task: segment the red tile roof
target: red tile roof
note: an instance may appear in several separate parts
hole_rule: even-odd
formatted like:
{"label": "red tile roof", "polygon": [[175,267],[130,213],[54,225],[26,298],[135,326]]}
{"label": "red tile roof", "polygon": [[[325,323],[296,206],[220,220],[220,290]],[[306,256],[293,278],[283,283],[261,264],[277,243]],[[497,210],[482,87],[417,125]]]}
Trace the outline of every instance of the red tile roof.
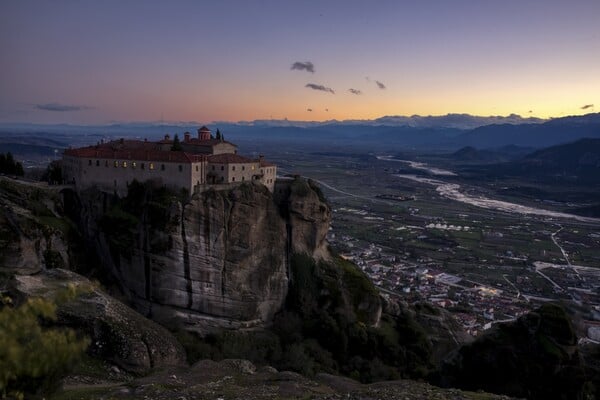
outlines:
{"label": "red tile roof", "polygon": [[65,150],[64,155],[82,158],[94,158],[128,160],[152,161],[171,162],[188,163],[205,161],[207,156],[193,154],[180,151],[163,151],[159,150],[155,143],[138,141],[117,141],[98,145]]}
{"label": "red tile roof", "polygon": [[208,161],[214,163],[226,164],[231,163],[251,163],[257,161],[240,155],[228,153],[229,154],[223,154],[211,155],[207,156]]}
{"label": "red tile roof", "polygon": [[270,162],[266,161],[263,159],[264,160],[260,160],[260,167],[272,167],[276,166],[276,165]]}
{"label": "red tile roof", "polygon": [[204,146],[208,147],[209,146],[211,147],[221,143],[225,143],[233,146],[237,148],[237,146],[231,142],[225,141],[218,139],[214,139],[204,140],[196,138],[190,138],[190,140],[181,142],[184,144],[189,144],[197,146]]}

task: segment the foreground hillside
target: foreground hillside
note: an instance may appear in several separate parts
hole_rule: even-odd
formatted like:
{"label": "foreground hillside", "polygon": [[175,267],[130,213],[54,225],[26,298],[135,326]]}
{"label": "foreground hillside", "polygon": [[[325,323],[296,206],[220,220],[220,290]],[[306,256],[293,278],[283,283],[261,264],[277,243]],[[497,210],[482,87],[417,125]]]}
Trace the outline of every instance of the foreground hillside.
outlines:
{"label": "foreground hillside", "polygon": [[[321,373],[312,378],[305,377],[297,373],[286,371],[278,371],[271,367],[258,367],[246,360],[229,359],[219,362],[207,360],[201,361],[189,367],[169,369],[146,377],[119,382],[118,379],[126,376],[112,371],[106,371],[105,376],[111,379],[101,379],[97,377],[73,376],[64,390],[51,398],[53,400],[80,400],[94,398],[117,399],[151,399],[155,400],[180,399],[216,399],[231,400],[235,399],[254,400],[278,399],[283,400],[303,399],[324,400],[342,399],[359,400],[369,399],[390,400],[402,399],[419,400],[492,400],[509,399],[509,397],[478,392],[468,392],[455,389],[441,389],[425,383],[405,380],[383,382],[366,385],[347,378]],[[102,370],[96,370],[95,374],[100,374]]]}

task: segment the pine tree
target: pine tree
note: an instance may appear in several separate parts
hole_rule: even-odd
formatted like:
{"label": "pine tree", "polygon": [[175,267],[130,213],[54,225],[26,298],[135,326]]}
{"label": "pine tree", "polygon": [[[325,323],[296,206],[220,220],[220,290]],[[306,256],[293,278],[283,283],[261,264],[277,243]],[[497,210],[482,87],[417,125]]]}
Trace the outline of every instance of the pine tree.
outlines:
{"label": "pine tree", "polygon": [[216,134],[216,139],[218,140],[222,140],[222,137],[219,129],[217,129]]}
{"label": "pine tree", "polygon": [[173,151],[182,151],[183,149],[181,145],[180,141],[178,137],[178,134],[175,134],[173,142],[173,146],[172,144],[171,149]]}

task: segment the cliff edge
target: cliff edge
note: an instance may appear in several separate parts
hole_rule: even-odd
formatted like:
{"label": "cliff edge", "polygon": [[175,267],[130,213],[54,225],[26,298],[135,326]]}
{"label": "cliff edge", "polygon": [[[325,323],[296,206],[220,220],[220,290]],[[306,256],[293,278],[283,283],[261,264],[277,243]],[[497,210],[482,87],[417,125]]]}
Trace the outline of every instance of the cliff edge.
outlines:
{"label": "cliff edge", "polygon": [[77,196],[73,193],[67,201],[75,213],[88,242],[108,267],[135,308],[144,314],[172,328],[179,327],[204,334],[222,329],[248,328],[268,325],[283,305],[287,294],[290,258],[292,253],[303,253],[319,259],[329,258],[325,237],[331,218],[330,208],[316,187],[304,179],[298,178],[278,187],[275,197],[262,185],[246,183],[223,190],[210,189],[189,197],[171,192],[150,182],[130,184],[128,195],[121,199],[93,189],[84,191]]}

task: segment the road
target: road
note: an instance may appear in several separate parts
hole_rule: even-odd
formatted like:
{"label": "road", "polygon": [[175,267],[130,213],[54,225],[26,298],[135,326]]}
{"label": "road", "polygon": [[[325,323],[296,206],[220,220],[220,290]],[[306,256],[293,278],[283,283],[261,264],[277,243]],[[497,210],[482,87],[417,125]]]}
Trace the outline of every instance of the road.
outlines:
{"label": "road", "polygon": [[582,279],[577,269],[573,267],[573,266],[570,261],[567,253],[564,249],[558,242],[556,238],[556,236],[559,232],[563,230],[563,227],[559,225],[560,227],[558,230],[551,234],[551,239],[555,245],[559,248],[569,268],[571,268],[581,282]]}

